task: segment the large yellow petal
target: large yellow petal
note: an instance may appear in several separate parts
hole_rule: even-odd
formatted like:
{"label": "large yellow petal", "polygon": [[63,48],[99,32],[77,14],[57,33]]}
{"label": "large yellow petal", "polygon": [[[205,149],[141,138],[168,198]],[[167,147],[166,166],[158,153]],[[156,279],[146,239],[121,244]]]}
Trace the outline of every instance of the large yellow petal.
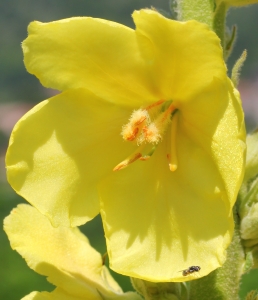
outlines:
{"label": "large yellow petal", "polygon": [[99,205],[97,187],[98,181],[108,173],[112,171],[113,167],[127,155],[133,148],[124,143],[120,134],[121,129],[131,112],[102,100],[96,96],[84,90],[71,90],[43,102],[32,109],[16,124],[11,137],[6,159],[8,181],[17,192],[46,215],[50,217],[55,227],[59,224],[76,226],[84,223],[99,213]]}
{"label": "large yellow petal", "polygon": [[68,293],[63,290],[59,288],[58,288],[51,292],[33,292],[26,296],[21,299],[22,300],[96,300],[113,300],[117,299],[126,300],[142,300],[142,298],[134,292],[127,292],[123,294],[119,295],[104,295],[100,293],[99,294],[99,298],[92,298],[78,297],[73,295],[69,295]]}
{"label": "large yellow petal", "polygon": [[90,18],[72,18],[48,23],[32,22],[29,27],[29,37],[23,42],[24,59],[27,70],[38,77],[43,85],[61,90],[66,90],[72,88],[86,88],[109,101],[131,105],[141,105],[159,99],[184,100],[204,87],[212,81],[213,77],[225,78],[226,68],[223,59],[219,38],[205,25],[195,21],[183,22],[174,21],[166,18],[152,10],[135,11],[133,15],[136,26],[136,31],[119,24],[105,20]]}
{"label": "large yellow petal", "polygon": [[131,29],[120,24],[100,19],[77,17],[48,23],[32,22],[29,27],[29,36],[23,43],[24,59],[27,70],[38,77],[44,86],[61,90],[65,90],[73,88],[86,88],[92,91],[101,97],[117,103],[124,103],[127,105],[153,100],[153,94],[157,93],[154,89],[151,76],[145,66],[145,62],[139,52],[135,32]]}
{"label": "large yellow petal", "polygon": [[215,77],[210,86],[203,90],[202,94],[197,96],[191,101],[180,103],[179,106],[184,120],[182,123],[182,131],[191,139],[202,147],[209,156],[211,161],[215,164],[217,176],[221,178],[223,189],[220,184],[217,187],[221,194],[221,198],[225,201],[225,205],[229,207],[229,214],[231,214],[231,210],[235,202],[240,187],[242,183],[245,163],[246,149],[245,138],[246,138],[244,118],[239,92],[234,88],[229,78],[224,82]]}
{"label": "large yellow petal", "polygon": [[[21,299],[22,300],[82,300],[82,298],[80,297],[76,297],[67,293],[60,289],[56,289],[52,292],[33,292],[26,296]],[[103,300],[103,298],[95,298],[97,297],[91,299]]]}
{"label": "large yellow petal", "polygon": [[32,292],[21,299],[22,300],[44,300],[48,299],[46,295],[44,295],[49,293],[45,292],[34,292],[36,291]]}
{"label": "large yellow petal", "polygon": [[180,271],[194,265],[201,266],[200,276],[204,276],[223,264],[225,257],[224,251],[229,244],[232,236],[233,226],[232,216],[228,217],[228,210],[221,198],[221,191],[217,188],[216,183],[220,184],[220,178],[217,178],[216,170],[214,165],[204,151],[193,143],[185,136],[181,136],[178,141],[178,149],[181,153],[178,158],[178,169],[174,172],[169,171],[166,157],[166,150],[161,146],[149,161],[143,162],[136,162],[133,166],[114,174],[108,179],[103,182],[101,191],[102,207],[101,213],[104,224],[106,238],[111,268],[119,273],[152,281],[182,281],[192,279],[196,276],[183,277]]}
{"label": "large yellow petal", "polygon": [[229,82],[214,81],[201,94],[188,104],[184,103],[179,107],[178,116],[178,127],[175,145],[178,163],[178,169],[174,172],[169,171],[168,167],[166,142],[160,144],[154,154],[148,161],[135,163],[131,166],[114,174],[101,183],[101,212],[103,219],[111,264],[111,268],[120,273],[153,281],[181,281],[193,279],[196,275],[184,277],[180,271],[196,265],[201,267],[200,276],[206,275],[223,264],[225,257],[225,251],[231,240],[233,232],[232,206],[236,200],[237,193],[240,187],[243,176],[245,151],[244,144],[245,135],[242,112],[238,97]]}
{"label": "large yellow petal", "polygon": [[102,256],[94,249],[90,245],[87,238],[80,232],[78,228],[58,227],[53,227],[48,219],[34,208],[25,204],[16,207],[4,221],[4,228],[11,243],[12,248],[19,252],[25,259],[30,267],[40,274],[47,276],[49,281],[58,287],[48,298],[48,293],[44,293],[40,295],[35,292],[27,296],[30,299],[89,299],[95,300],[110,299],[127,299],[127,295],[123,293],[121,289],[111,276],[105,266],[102,265]]}
{"label": "large yellow petal", "polygon": [[212,82],[214,76],[222,79],[226,79],[226,67],[223,58],[222,49],[220,45],[220,41],[216,34],[209,29],[206,25],[195,21],[181,22],[168,19],[152,10],[142,10],[133,12],[133,16],[136,26],[136,32],[139,48],[154,79],[154,83],[160,91],[164,99],[171,99],[177,101],[185,101],[200,91]]}

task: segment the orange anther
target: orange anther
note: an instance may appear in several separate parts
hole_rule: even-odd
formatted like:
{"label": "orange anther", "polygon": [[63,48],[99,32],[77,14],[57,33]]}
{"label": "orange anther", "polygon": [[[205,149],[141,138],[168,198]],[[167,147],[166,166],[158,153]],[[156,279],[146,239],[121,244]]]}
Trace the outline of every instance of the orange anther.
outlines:
{"label": "orange anther", "polygon": [[133,131],[131,135],[130,136],[126,138],[126,140],[131,141],[133,141],[136,137],[137,133],[138,134],[139,129],[137,126]]}

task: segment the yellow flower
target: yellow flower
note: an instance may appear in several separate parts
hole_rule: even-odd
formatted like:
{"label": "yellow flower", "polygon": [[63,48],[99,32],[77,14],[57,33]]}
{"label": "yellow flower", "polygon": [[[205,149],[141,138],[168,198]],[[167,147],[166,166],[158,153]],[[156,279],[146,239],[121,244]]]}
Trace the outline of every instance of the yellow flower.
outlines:
{"label": "yellow flower", "polygon": [[78,228],[60,227],[53,227],[48,218],[41,214],[35,208],[25,204],[20,204],[11,213],[4,221],[4,228],[11,243],[12,248],[21,254],[28,264],[29,267],[41,275],[48,276],[48,281],[58,287],[52,292],[33,292],[22,299],[48,300],[50,299],[75,300],[85,299],[96,300],[110,299],[138,300],[142,299],[134,292],[123,293],[119,286],[112,277],[106,267],[102,263],[102,257],[95,249],[91,247],[87,238],[80,232]]}
{"label": "yellow flower", "polygon": [[50,219],[55,226],[78,226],[90,220],[100,212],[103,220],[111,268],[120,273],[153,281],[183,281],[193,279],[195,275],[183,276],[181,270],[194,266],[201,266],[200,276],[204,276],[224,263],[225,251],[231,240],[233,228],[232,209],[242,180],[245,151],[245,131],[239,94],[227,77],[219,39],[206,25],[194,21],[180,22],[169,20],[152,10],[141,10],[133,13],[136,30],[105,20],[90,18],[74,18],[48,23],[33,22],[29,27],[29,36],[23,44],[25,64],[29,72],[36,75],[44,86],[59,89],[62,93],[41,103],[30,111],[17,123],[12,134],[6,160],[8,180],[15,190]]}

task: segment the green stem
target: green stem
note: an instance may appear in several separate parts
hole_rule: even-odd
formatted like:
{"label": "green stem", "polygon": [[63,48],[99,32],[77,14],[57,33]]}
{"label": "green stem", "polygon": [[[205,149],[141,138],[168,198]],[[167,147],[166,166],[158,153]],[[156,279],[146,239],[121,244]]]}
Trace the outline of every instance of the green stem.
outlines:
{"label": "green stem", "polygon": [[182,21],[193,20],[194,20],[207,24],[212,30],[213,22],[214,4],[213,0],[177,0],[177,5],[178,19]]}
{"label": "green stem", "polygon": [[241,276],[243,271],[244,261],[244,252],[241,241],[239,229],[240,223],[239,218],[236,212],[236,207],[234,210],[235,227],[233,239],[227,251],[227,259],[222,267],[214,271],[207,276],[197,280],[191,282],[190,291],[190,300],[206,300],[208,295],[208,300],[239,300],[239,295],[238,297]]}
{"label": "green stem", "polygon": [[223,0],[216,7],[213,0],[175,0],[177,3],[176,12],[177,10],[178,20],[183,21],[191,20],[195,20],[206,24],[217,34],[221,41],[222,46],[225,59],[227,54],[226,49],[226,41],[225,37],[226,31],[226,16],[228,7]]}

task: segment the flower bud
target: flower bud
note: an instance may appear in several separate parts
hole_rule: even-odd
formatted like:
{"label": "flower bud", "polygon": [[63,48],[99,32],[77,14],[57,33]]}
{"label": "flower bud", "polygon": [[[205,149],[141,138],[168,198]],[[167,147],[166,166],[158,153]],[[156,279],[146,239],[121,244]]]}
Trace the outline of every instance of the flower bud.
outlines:
{"label": "flower bud", "polygon": [[[242,219],[241,224],[241,237],[246,240],[249,239],[257,239],[258,237],[258,202],[256,203],[252,203],[251,207],[247,210],[247,215]],[[256,202],[257,197],[257,193],[256,193],[255,198]]]}
{"label": "flower bud", "polygon": [[246,140],[247,146],[247,150],[246,165],[244,181],[247,181],[255,177],[258,173],[258,130],[256,130],[256,131],[249,135],[248,135]]}
{"label": "flower bud", "polygon": [[247,255],[251,256],[251,262],[250,266],[253,268],[258,268],[258,175],[258,131],[256,130],[255,132],[247,136],[247,149],[246,166],[244,180],[241,188],[239,194],[239,207],[238,211],[241,221],[240,226],[241,238],[243,239],[243,243]]}

